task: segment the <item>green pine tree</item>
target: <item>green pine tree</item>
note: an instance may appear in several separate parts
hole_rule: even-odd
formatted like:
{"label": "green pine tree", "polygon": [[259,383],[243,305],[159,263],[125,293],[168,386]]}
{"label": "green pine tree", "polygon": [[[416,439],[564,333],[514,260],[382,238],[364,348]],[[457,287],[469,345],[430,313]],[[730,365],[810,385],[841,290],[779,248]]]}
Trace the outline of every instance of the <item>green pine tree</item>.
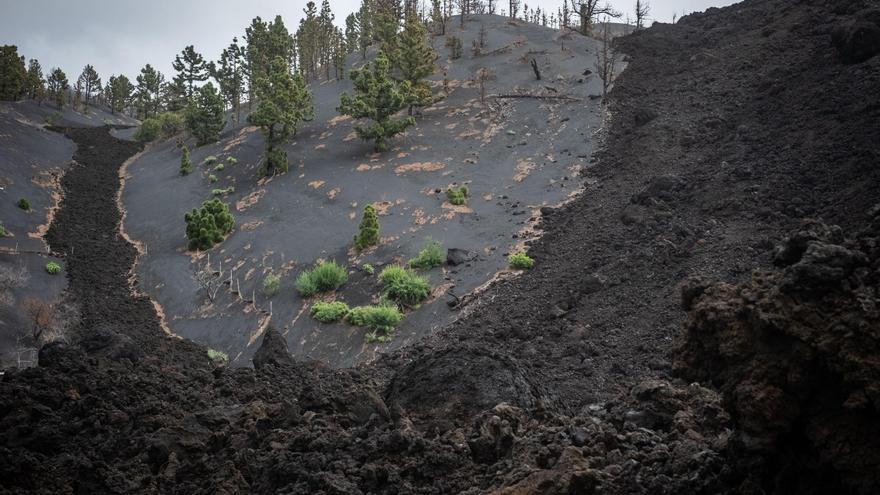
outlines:
{"label": "green pine tree", "polygon": [[188,127],[197,140],[199,146],[218,140],[220,133],[225,126],[225,121],[222,98],[218,93],[212,83],[209,82],[195,91],[194,97],[187,108],[186,117]]}
{"label": "green pine tree", "polygon": [[122,112],[130,100],[134,91],[134,87],[128,78],[124,75],[111,77],[108,84],[109,88],[108,102],[113,113]]}
{"label": "green pine tree", "polygon": [[211,75],[217,80],[221,93],[234,112],[236,122],[240,122],[240,114],[241,100],[245,84],[245,49],[238,44],[238,38],[233,38],[232,43],[223,51],[217,64],[209,64]]}
{"label": "green pine tree", "polygon": [[380,54],[370,67],[352,70],[349,77],[354,83],[355,93],[353,97],[344,92],[341,96],[341,102],[337,110],[340,114],[351,116],[356,119],[372,119],[373,125],[356,125],[355,130],[362,139],[375,141],[375,149],[383,152],[386,148],[388,139],[402,132],[408,127],[415,124],[413,117],[393,118],[395,114],[409,105],[411,89],[409,81],[395,82],[389,75],[389,60]]}
{"label": "green pine tree", "polygon": [[183,177],[191,173],[193,168],[193,165],[189,156],[189,151],[187,147],[183,145],[180,165],[180,173]]}
{"label": "green pine tree", "polygon": [[27,71],[27,98],[40,101],[45,92],[45,83],[41,66],[38,60],[34,59],[30,59]]}
{"label": "green pine tree", "polygon": [[228,205],[217,198],[203,202],[201,208],[193,210],[185,215],[186,229],[189,250],[207,250],[223,240],[226,235],[231,232],[234,224],[234,219],[230,212]]}
{"label": "green pine tree", "polygon": [[93,97],[97,95],[100,91],[102,86],[100,77],[92,65],[87,64],[84,68],[77,82],[78,86],[87,109]]}
{"label": "green pine tree", "polygon": [[303,121],[310,121],[314,116],[314,112],[311,94],[301,74],[291,75],[284,60],[280,57],[276,57],[267,75],[256,83],[256,90],[259,103],[258,108],[247,117],[251,124],[261,127],[266,141],[266,152],[265,163],[261,170],[261,175],[268,175],[289,170],[286,152],[280,147],[291,134],[295,134],[298,124]]}
{"label": "green pine tree", "polygon": [[180,54],[176,56],[172,64],[173,69],[179,73],[173,78],[177,85],[186,87],[186,92],[185,94],[187,101],[191,101],[195,94],[195,83],[207,80],[209,76],[208,68],[201,54],[195,51],[193,45],[188,45]]}
{"label": "green pine tree", "polygon": [[135,101],[135,106],[140,116],[144,119],[149,118],[158,114],[160,109],[161,91],[164,80],[164,75],[147,63],[141,70],[139,75],[136,78]]}
{"label": "green pine tree", "polygon": [[27,72],[24,57],[19,57],[16,45],[5,45],[0,48],[0,100],[14,101],[26,95],[27,91]]}
{"label": "green pine tree", "polygon": [[55,102],[59,110],[63,108],[65,92],[69,89],[69,83],[66,74],[59,68],[54,68],[51,72],[47,80],[47,85],[48,95],[51,100]]}
{"label": "green pine tree", "polygon": [[375,208],[372,204],[367,204],[364,209],[362,220],[359,225],[358,233],[354,238],[354,244],[357,249],[361,250],[379,243],[379,226],[378,217]]}
{"label": "green pine tree", "polygon": [[413,106],[425,106],[430,104],[432,100],[432,94],[430,86],[425,79],[429,75],[433,74],[436,68],[434,63],[438,56],[431,47],[427,44],[425,28],[416,16],[412,16],[407,21],[404,29],[398,37],[395,63],[402,75],[402,79],[409,82],[411,90],[409,96],[409,114],[412,115]]}

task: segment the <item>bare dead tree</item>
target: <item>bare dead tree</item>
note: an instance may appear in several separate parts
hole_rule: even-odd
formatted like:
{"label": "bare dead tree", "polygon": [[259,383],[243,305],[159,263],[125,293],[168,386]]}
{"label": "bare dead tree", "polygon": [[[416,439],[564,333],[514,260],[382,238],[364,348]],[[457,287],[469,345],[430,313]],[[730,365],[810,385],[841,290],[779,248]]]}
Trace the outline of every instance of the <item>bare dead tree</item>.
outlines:
{"label": "bare dead tree", "polygon": [[34,298],[26,298],[23,303],[24,310],[31,325],[30,338],[34,347],[39,347],[44,334],[48,334],[56,323],[56,310],[55,306]]}
{"label": "bare dead tree", "polygon": [[495,79],[495,73],[490,69],[484,67],[477,70],[476,75],[476,79],[480,92],[480,100],[482,104],[485,100],[485,88],[486,82]]}
{"label": "bare dead tree", "polygon": [[603,91],[602,95],[604,104],[608,89],[612,82],[614,73],[616,53],[613,49],[609,32],[608,22],[605,18],[603,33],[601,38],[602,44],[596,55],[596,63],[597,73],[602,81]]}
{"label": "bare dead tree", "polygon": [[21,265],[17,267],[8,264],[0,265],[0,303],[11,305],[13,302],[13,291],[18,288],[23,287],[29,278],[29,274],[25,266]]}
{"label": "bare dead tree", "polygon": [[210,268],[210,259],[203,265],[197,264],[194,272],[192,276],[193,280],[198,284],[200,290],[204,291],[209,301],[213,303],[219,290],[223,284],[222,270],[219,274]]}
{"label": "bare dead tree", "polygon": [[481,49],[485,47],[486,44],[487,32],[485,25],[486,24],[481,24],[479,32],[479,46]]}
{"label": "bare dead tree", "polygon": [[614,9],[611,5],[607,3],[600,5],[598,0],[571,0],[572,9],[577,14],[580,19],[580,33],[585,36],[590,34],[594,21],[601,16],[619,18],[622,14]]}
{"label": "bare dead tree", "polygon": [[513,19],[516,19],[518,12],[520,4],[520,0],[509,0],[509,17]]}
{"label": "bare dead tree", "polygon": [[536,59],[532,58],[530,61],[530,64],[532,69],[535,74],[537,80],[541,81],[541,73],[538,66]]}
{"label": "bare dead tree", "polygon": [[648,0],[636,0],[635,8],[636,22],[636,29],[642,29],[650,11],[650,6]]}
{"label": "bare dead tree", "polygon": [[496,3],[492,0],[488,0],[487,13],[493,15],[495,14],[496,7]]}

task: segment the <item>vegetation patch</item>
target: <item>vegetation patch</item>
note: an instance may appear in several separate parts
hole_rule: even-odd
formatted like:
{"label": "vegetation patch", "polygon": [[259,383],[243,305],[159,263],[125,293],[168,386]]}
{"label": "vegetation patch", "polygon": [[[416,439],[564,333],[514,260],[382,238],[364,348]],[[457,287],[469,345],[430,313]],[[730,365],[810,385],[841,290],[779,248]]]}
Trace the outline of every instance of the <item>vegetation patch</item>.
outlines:
{"label": "vegetation patch", "polygon": [[180,173],[183,177],[191,173],[193,169],[193,165],[191,160],[189,156],[189,152],[188,148],[184,146],[182,149],[182,152],[180,164]]}
{"label": "vegetation patch", "polygon": [[24,198],[20,198],[17,203],[17,207],[25,211],[29,211],[30,209],[30,205],[29,200],[28,200]]}
{"label": "vegetation patch", "polygon": [[231,187],[223,188],[218,188],[212,189],[212,195],[217,196],[224,196],[233,193],[235,190],[234,186],[229,186]]}
{"label": "vegetation patch", "polygon": [[349,312],[349,307],[345,302],[339,301],[328,302],[318,301],[312,305],[310,312],[313,317],[320,322],[325,323],[330,323],[339,321],[346,317]]}
{"label": "vegetation patch", "polygon": [[378,244],[379,238],[379,226],[378,217],[374,205],[369,204],[365,206],[362,220],[359,226],[359,230],[357,234],[354,238],[354,244],[357,249],[362,250],[370,246]]}
{"label": "vegetation patch", "polygon": [[310,270],[307,270],[300,273],[295,282],[295,286],[299,293],[304,297],[309,297],[317,293],[334,291],[343,285],[347,280],[347,274],[345,268],[338,265],[334,260],[321,262]]}
{"label": "vegetation patch", "polygon": [[441,244],[439,242],[428,239],[416,258],[409,260],[409,268],[430,269],[440,266],[443,262],[443,256]]}
{"label": "vegetation patch", "polygon": [[457,188],[451,187],[447,189],[446,194],[447,198],[451,204],[458,206],[465,204],[469,193],[467,186],[462,186]]}
{"label": "vegetation patch", "polygon": [[416,274],[411,270],[398,266],[389,266],[380,273],[379,278],[383,286],[383,294],[390,299],[402,305],[412,307],[417,305],[429,297],[431,292],[431,287],[427,278]]}
{"label": "vegetation patch", "polygon": [[209,348],[207,351],[208,356],[215,365],[220,366],[226,365],[229,361],[228,355],[224,352]]}
{"label": "vegetation patch", "polygon": [[55,275],[62,271],[62,267],[57,263],[53,261],[51,261],[46,264],[45,268],[48,274]]}
{"label": "vegetation patch", "polygon": [[273,297],[279,292],[281,279],[278,275],[270,273],[264,278],[263,283],[263,293],[268,297]]}
{"label": "vegetation patch", "polygon": [[526,254],[522,252],[512,253],[508,258],[508,263],[511,268],[520,270],[529,269],[534,266],[534,260]]}
{"label": "vegetation patch", "polygon": [[206,250],[218,243],[233,229],[234,219],[229,210],[229,206],[219,199],[215,198],[204,202],[201,208],[193,210],[185,215],[186,229],[189,250]]}
{"label": "vegetation patch", "polygon": [[385,342],[390,339],[390,335],[403,318],[403,315],[395,305],[386,303],[374,306],[363,306],[352,308],[347,314],[345,318],[350,324],[357,326],[366,326],[370,330],[365,337],[368,342]]}

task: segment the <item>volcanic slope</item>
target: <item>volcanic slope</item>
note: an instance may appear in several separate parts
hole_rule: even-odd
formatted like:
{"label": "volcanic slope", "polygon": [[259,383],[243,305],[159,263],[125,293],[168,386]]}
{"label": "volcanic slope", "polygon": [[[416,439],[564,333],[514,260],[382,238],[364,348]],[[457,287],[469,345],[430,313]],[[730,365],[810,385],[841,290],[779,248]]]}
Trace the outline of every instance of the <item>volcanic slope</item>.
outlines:
{"label": "volcanic slope", "polygon": [[[125,230],[144,250],[137,269],[142,288],[162,305],[172,331],[229,354],[235,363],[248,364],[269,321],[285,335],[294,355],[313,357],[339,367],[373,359],[377,353],[415,341],[456,317],[446,303],[472,291],[506,267],[506,255],[531,236],[540,208],[567,200],[582,185],[577,175],[588,164],[603,112],[600,100],[591,97],[601,93],[601,81],[593,74],[598,41],[500,17],[476,15],[463,29],[451,22],[446,36],[457,36],[465,46],[461,58],[453,59],[443,36],[429,38],[440,56],[432,82],[436,103],[418,112],[416,125],[390,142],[390,150],[380,154],[355,135],[352,120],[336,113],[340,92],[352,90],[349,79],[312,82],[315,120],[303,124],[286,148],[292,165],[288,173],[262,180],[258,176],[264,145],[262,134],[254,127],[240,126],[226,129],[220,142],[196,148],[192,140],[185,141],[197,172],[182,178],[179,173],[180,152],[175,139],[153,145],[127,168],[123,198],[126,211]],[[342,324],[321,324],[308,316],[308,305],[292,286],[297,275],[320,259],[334,259],[348,268],[351,280],[336,296],[352,305],[369,304],[380,292],[376,277],[359,268],[365,262],[377,267],[405,262],[417,254],[428,238],[472,253],[468,264],[429,271],[436,297],[409,314],[388,345],[364,344],[365,330]],[[212,196],[212,190],[235,188],[221,199],[230,203],[236,222],[235,230],[222,244],[197,257],[185,252],[183,215]],[[374,203],[379,211],[381,246],[360,255],[350,251],[364,205]],[[211,304],[193,279],[193,272],[210,260],[211,268],[234,280]],[[449,204],[444,191],[451,186],[468,185],[470,198],[463,207]],[[262,294],[262,279],[271,272],[282,276],[281,292],[271,300]],[[485,83],[485,101],[481,103],[476,74],[483,67],[493,74]],[[477,55],[470,46],[486,29],[485,42]],[[350,68],[363,65],[360,55],[349,55]],[[529,61],[535,60],[543,79],[537,80]],[[497,96],[530,95],[542,98],[502,98]]]}

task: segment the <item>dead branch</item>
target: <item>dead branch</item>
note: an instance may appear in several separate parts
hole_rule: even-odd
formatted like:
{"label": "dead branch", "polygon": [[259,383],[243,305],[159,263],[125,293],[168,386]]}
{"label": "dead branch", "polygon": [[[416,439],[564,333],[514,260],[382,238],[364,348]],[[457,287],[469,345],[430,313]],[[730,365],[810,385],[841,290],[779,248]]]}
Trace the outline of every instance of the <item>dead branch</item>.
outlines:
{"label": "dead branch", "polygon": [[488,97],[498,99],[527,98],[545,100],[551,100],[574,101],[572,102],[581,101],[581,99],[567,95],[544,95],[524,93],[516,93],[514,94],[505,94],[491,95]]}

